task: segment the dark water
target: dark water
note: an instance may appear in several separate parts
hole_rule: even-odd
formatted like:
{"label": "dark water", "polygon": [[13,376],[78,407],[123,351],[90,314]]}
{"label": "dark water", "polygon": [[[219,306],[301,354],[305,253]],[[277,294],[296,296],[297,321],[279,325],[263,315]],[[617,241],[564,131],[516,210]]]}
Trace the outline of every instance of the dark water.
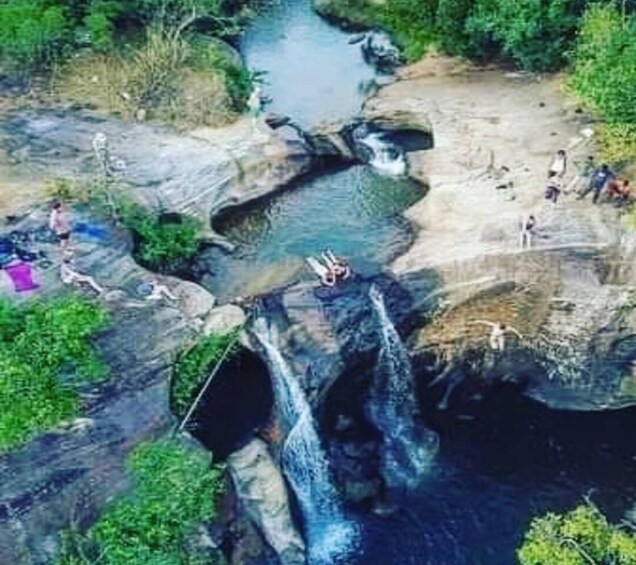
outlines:
{"label": "dark water", "polygon": [[607,413],[583,413],[552,411],[514,393],[498,393],[485,404],[476,420],[437,423],[436,427],[440,434],[440,452],[431,473],[424,479],[418,493],[410,497],[406,508],[390,517],[360,516],[364,530],[364,550],[352,563],[375,565],[511,565],[516,563],[515,551],[521,544],[531,518],[548,511],[563,512],[573,509],[587,494],[613,520],[618,521],[636,501],[636,450],[631,431],[636,425],[636,409]]}
{"label": "dark water", "polygon": [[393,178],[381,176],[368,167],[356,166],[341,171],[309,179],[275,197],[258,202],[248,208],[243,207],[234,214],[230,213],[215,223],[215,228],[240,246],[235,253],[228,255],[212,248],[200,258],[208,266],[212,275],[203,282],[222,300],[237,296],[258,294],[301,278],[314,277],[304,264],[304,258],[330,248],[337,254],[348,258],[356,270],[377,269],[391,259],[410,241],[411,231],[408,223],[399,213],[423,196],[423,186],[406,178]]}
{"label": "dark water", "polygon": [[359,44],[351,45],[347,42],[351,36],[329,25],[313,12],[309,0],[269,0],[262,5],[259,16],[251,23],[241,42],[241,50],[251,70],[266,71],[263,92],[273,99],[268,111],[290,116],[303,127],[311,127],[323,121],[335,122],[342,119],[347,119],[357,114],[364,99],[359,87],[375,77],[375,71],[364,62]]}

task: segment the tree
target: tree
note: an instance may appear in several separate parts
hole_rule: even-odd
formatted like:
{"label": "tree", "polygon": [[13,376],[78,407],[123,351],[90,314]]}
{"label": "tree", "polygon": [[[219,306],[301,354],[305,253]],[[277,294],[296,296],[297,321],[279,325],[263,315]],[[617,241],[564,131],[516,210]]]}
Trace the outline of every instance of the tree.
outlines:
{"label": "tree", "polygon": [[636,561],[636,536],[633,532],[611,525],[600,511],[590,504],[585,504],[564,515],[551,513],[533,520],[522,546],[517,553],[521,565],[633,565]]}

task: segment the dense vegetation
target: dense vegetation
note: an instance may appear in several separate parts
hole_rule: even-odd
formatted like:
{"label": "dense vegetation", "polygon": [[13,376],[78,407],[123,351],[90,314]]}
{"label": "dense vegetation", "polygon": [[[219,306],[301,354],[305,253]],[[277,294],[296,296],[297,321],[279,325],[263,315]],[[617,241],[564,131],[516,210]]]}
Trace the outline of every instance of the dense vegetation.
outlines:
{"label": "dense vegetation", "polygon": [[636,0],[596,2],[589,0],[429,0],[318,0],[319,9],[327,15],[363,26],[379,26],[387,30],[401,47],[407,61],[418,60],[431,45],[444,52],[479,60],[506,60],[524,69],[534,71],[553,71],[569,66],[572,70],[571,90],[605,122],[597,133],[604,158],[617,165],[636,159],[636,41]]}
{"label": "dense vegetation", "polygon": [[232,57],[231,50],[217,39],[237,33],[243,3],[229,0],[8,0],[0,5],[0,71],[24,79],[54,70],[54,83],[58,92],[129,115],[138,116],[140,110],[161,118],[190,123],[212,123],[229,117],[232,112],[241,111],[251,86],[251,77]]}
{"label": "dense vegetation", "polygon": [[636,159],[636,41],[636,16],[627,16],[613,6],[596,5],[587,10],[583,19],[573,59],[572,89],[590,108],[604,118],[605,123],[600,133],[601,146],[607,160],[614,163],[621,163]]}
{"label": "dense vegetation", "polygon": [[79,406],[79,398],[76,388],[78,384],[94,381],[106,375],[106,368],[96,355],[89,341],[91,335],[104,326],[106,319],[104,311],[79,298],[68,296],[45,303],[39,302],[20,307],[6,301],[0,301],[0,452],[13,448],[31,438],[35,433],[47,429],[76,414]]}
{"label": "dense vegetation", "polygon": [[199,248],[199,236],[202,225],[196,219],[185,215],[167,214],[150,211],[136,204],[128,202],[122,202],[119,206],[119,213],[125,226],[133,232],[136,242],[134,254],[136,259],[143,265],[150,269],[165,273],[174,273],[185,267],[188,260],[192,258]]}
{"label": "dense vegetation", "polygon": [[522,546],[517,553],[521,565],[546,565],[550,564],[569,565],[630,565],[636,562],[636,534],[634,529],[627,530],[611,525],[597,509],[589,505],[582,505],[568,514],[560,515],[550,513],[533,521]]}
{"label": "dense vegetation", "polygon": [[214,367],[224,357],[232,353],[232,349],[237,345],[238,330],[227,334],[213,334],[202,339],[195,345],[179,353],[175,362],[171,390],[171,409],[177,415],[183,417]]}
{"label": "dense vegetation", "polygon": [[218,561],[209,552],[203,553],[190,547],[186,541],[198,524],[209,522],[215,515],[214,497],[224,488],[220,468],[210,466],[209,458],[187,447],[176,439],[146,444],[136,450],[130,459],[130,467],[135,479],[135,488],[129,496],[115,501],[103,514],[97,523],[85,534],[74,531],[66,533],[63,554],[58,565],[87,565],[97,563],[104,565],[178,565],[213,564]]}

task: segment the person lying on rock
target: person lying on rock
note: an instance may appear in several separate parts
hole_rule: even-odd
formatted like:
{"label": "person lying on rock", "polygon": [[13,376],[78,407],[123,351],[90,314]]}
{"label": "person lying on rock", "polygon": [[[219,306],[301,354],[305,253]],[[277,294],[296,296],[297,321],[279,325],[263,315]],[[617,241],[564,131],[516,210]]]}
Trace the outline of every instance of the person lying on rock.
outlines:
{"label": "person lying on rock", "polygon": [[100,295],[105,291],[100,285],[98,285],[94,278],[88,275],[85,275],[79,272],[74,269],[73,260],[74,258],[72,252],[66,252],[63,257],[60,269],[60,277],[63,283],[68,285],[76,283],[88,285]]}
{"label": "person lying on rock", "polygon": [[328,249],[320,255],[325,264],[333,273],[337,280],[345,280],[349,278],[351,274],[351,270],[347,262],[335,256],[331,250]]}
{"label": "person lying on rock", "polygon": [[159,283],[157,279],[152,279],[142,283],[137,288],[137,292],[147,300],[160,300],[165,297],[173,301],[178,300],[177,296],[174,295],[167,286]]}
{"label": "person lying on rock", "polygon": [[480,324],[490,326],[491,330],[489,338],[489,344],[492,350],[495,351],[503,352],[505,348],[505,334],[508,332],[513,333],[519,337],[519,339],[523,339],[523,336],[514,328],[499,322],[495,323],[482,320],[479,320],[468,323],[473,324]]}
{"label": "person lying on rock", "polygon": [[313,257],[307,257],[306,260],[307,263],[311,269],[318,277],[321,281],[322,284],[328,287],[334,287],[337,281],[337,278],[334,272],[327,266],[323,264],[319,261]]}

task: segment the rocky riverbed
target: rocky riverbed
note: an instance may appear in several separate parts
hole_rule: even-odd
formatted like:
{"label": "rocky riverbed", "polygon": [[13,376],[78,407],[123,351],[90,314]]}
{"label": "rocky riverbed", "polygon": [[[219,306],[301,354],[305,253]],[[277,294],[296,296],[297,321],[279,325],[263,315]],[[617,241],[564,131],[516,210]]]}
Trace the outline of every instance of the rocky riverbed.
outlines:
{"label": "rocky riverbed", "polygon": [[[561,94],[559,77],[540,77],[465,67],[447,59],[431,58],[400,71],[396,81],[365,103],[364,118],[389,130],[432,131],[433,147],[409,153],[410,175],[429,184],[429,193],[405,213],[417,233],[413,244],[378,280],[353,280],[336,296],[321,296],[308,272],[302,282],[267,295],[261,308],[284,327],[280,342],[320,419],[343,437],[357,429],[328,411],[335,387],[372,361],[379,347],[367,290],[373,281],[384,290],[388,309],[402,334],[407,336],[418,379],[442,388],[444,403],[451,406],[463,388],[516,380],[526,393],[550,406],[587,410],[617,408],[635,404],[636,315],[632,308],[635,277],[632,266],[635,240],[613,207],[577,200],[571,191],[556,206],[543,200],[544,177],[552,154],[561,147],[569,151],[571,164],[592,151],[585,129],[594,129]],[[170,363],[176,351],[193,336],[242,324],[244,314],[234,306],[214,307],[214,297],[193,283],[166,278],[179,297],[177,304],[144,302],[134,296],[135,285],[151,276],[132,261],[130,239],[116,227],[107,224],[108,238],[102,242],[84,241],[78,244],[80,266],[110,289],[105,305],[114,313],[114,324],[97,342],[112,369],[113,379],[85,393],[84,419],[41,436],[0,459],[0,561],[15,564],[27,553],[37,562],[47,562],[56,551],[56,533],[70,523],[73,506],[81,499],[83,522],[90,523],[109,500],[128,487],[123,461],[134,445],[163,433],[175,422],[169,410]],[[295,178],[330,159],[349,163],[357,158],[340,123],[306,135],[289,126],[273,130],[262,121],[254,128],[247,119],[223,129],[180,133],[151,124],[130,124],[84,111],[51,109],[10,110],[2,116],[0,174],[2,214],[23,216],[18,227],[41,227],[47,220],[41,187],[52,177],[94,178],[100,169],[90,144],[97,131],[105,133],[119,166],[118,181],[138,202],[172,211],[192,213],[208,221],[219,210],[273,194]],[[371,500],[379,494],[378,477],[343,470],[340,479],[351,501]],[[511,338],[503,355],[489,351],[486,329],[467,323],[479,320],[507,323],[521,331],[522,340]],[[377,442],[354,441],[334,446],[355,461],[377,458]],[[534,213],[538,220],[537,235],[530,250],[519,249],[518,222],[524,213]],[[55,266],[37,272],[45,296],[61,290]],[[42,244],[55,263],[58,259],[56,246]],[[6,286],[2,295],[13,296]],[[292,536],[295,549],[302,545]]]}

